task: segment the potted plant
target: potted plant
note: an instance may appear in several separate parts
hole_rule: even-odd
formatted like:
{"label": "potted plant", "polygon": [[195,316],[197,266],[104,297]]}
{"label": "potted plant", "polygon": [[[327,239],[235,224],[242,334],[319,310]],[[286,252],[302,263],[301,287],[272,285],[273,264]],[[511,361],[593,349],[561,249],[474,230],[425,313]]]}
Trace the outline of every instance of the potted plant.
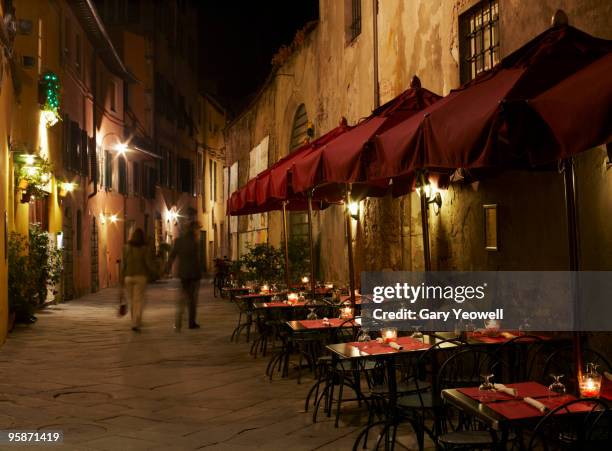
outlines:
{"label": "potted plant", "polygon": [[240,261],[242,266],[246,272],[245,276],[247,280],[254,282],[258,285],[265,283],[277,283],[283,280],[284,270],[282,252],[267,243],[248,245],[248,252],[241,257]]}

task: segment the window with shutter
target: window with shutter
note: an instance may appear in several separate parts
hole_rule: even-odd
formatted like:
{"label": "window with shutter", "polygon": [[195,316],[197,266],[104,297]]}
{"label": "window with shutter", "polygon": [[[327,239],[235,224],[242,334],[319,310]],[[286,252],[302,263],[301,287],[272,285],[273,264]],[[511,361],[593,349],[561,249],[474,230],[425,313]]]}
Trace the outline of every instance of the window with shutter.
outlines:
{"label": "window with shutter", "polygon": [[89,169],[90,175],[89,173],[90,178],[94,184],[98,184],[98,173],[96,143],[93,137],[89,137],[88,140],[88,146],[87,146],[89,158],[89,163],[90,167]]}
{"label": "window with shutter", "polygon": [[112,190],[112,162],[113,164],[111,152],[107,151],[104,151],[104,165],[105,169],[104,176],[104,187],[108,190]]}
{"label": "window with shutter", "polygon": [[133,162],[133,193],[136,195],[140,194],[140,166],[138,162]]}

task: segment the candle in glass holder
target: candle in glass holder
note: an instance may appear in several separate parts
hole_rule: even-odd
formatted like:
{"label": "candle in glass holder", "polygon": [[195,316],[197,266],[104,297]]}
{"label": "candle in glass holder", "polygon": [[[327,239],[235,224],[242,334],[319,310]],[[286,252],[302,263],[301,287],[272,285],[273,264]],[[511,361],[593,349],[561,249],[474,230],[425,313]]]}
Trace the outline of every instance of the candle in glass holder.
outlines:
{"label": "candle in glass holder", "polygon": [[350,306],[346,306],[341,308],[340,318],[343,319],[353,318],[353,311],[351,307]]}
{"label": "candle in glass holder", "polygon": [[326,289],[331,289],[329,290],[333,289],[333,283],[326,283],[325,286]]}
{"label": "candle in glass holder", "polygon": [[303,284],[305,284],[309,283],[309,278],[307,276],[303,276],[301,280]]}
{"label": "candle in glass holder", "polygon": [[579,383],[579,388],[581,397],[590,398],[595,398],[599,397],[600,393],[601,385],[601,375],[597,373],[586,373],[581,376]]}
{"label": "candle in glass holder", "polygon": [[268,285],[266,284],[264,284],[261,288],[261,292],[265,294],[269,293],[270,290]]}
{"label": "candle in glass holder", "polygon": [[389,343],[393,341],[396,341],[397,337],[397,328],[391,327],[387,327],[389,328],[382,328],[381,331],[381,336],[383,340],[385,343]]}
{"label": "candle in glass holder", "polygon": [[298,299],[299,297],[297,293],[289,293],[287,297],[290,304],[294,304],[298,302]]}

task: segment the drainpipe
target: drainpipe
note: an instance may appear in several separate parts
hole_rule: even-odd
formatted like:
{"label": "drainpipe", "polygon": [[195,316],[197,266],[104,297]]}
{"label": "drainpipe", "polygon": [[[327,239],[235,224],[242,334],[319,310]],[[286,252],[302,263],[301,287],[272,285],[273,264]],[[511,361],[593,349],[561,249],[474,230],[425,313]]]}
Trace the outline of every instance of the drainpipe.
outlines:
{"label": "drainpipe", "polygon": [[378,61],[379,57],[378,52],[378,6],[378,0],[372,0],[373,15],[373,21],[372,25],[373,33],[373,67],[374,109],[378,108],[380,105],[380,98],[379,75],[379,66]]}
{"label": "drainpipe", "polygon": [[[92,132],[94,147],[93,151],[97,153],[97,83],[97,52],[94,51],[92,61],[91,89],[92,93],[92,106],[93,104],[92,119],[93,123]],[[93,197],[97,194],[98,182],[100,174],[97,173],[98,170],[97,159],[96,157],[96,166],[95,170],[96,172],[96,176],[93,180],[93,192],[89,194],[87,200],[91,199]]]}

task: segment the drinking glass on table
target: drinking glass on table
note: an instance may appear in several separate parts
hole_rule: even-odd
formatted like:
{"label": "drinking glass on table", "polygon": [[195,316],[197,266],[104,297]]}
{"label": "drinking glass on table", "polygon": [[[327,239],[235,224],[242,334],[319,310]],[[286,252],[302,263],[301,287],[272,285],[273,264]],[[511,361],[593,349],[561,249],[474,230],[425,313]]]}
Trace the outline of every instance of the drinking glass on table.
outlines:
{"label": "drinking glass on table", "polygon": [[371,341],[371,338],[369,334],[367,329],[361,329],[357,338],[357,341],[360,342],[367,342]]}
{"label": "drinking glass on table", "polygon": [[485,400],[491,393],[495,391],[495,388],[492,380],[495,374],[482,374],[483,381],[478,387],[480,394],[481,401]]}
{"label": "drinking glass on table", "polygon": [[411,327],[415,330],[414,331],[411,336],[411,338],[423,341],[423,334],[420,330],[422,326],[420,325],[416,325]]}
{"label": "drinking glass on table", "polygon": [[315,308],[309,308],[309,312],[307,316],[307,320],[317,320],[318,318],[317,314],[315,312]]}
{"label": "drinking glass on table", "polygon": [[550,384],[548,388],[550,392],[562,395],[566,393],[566,388],[564,384],[563,384],[560,379],[565,376],[563,375],[550,374],[550,375],[553,379],[553,383]]}

